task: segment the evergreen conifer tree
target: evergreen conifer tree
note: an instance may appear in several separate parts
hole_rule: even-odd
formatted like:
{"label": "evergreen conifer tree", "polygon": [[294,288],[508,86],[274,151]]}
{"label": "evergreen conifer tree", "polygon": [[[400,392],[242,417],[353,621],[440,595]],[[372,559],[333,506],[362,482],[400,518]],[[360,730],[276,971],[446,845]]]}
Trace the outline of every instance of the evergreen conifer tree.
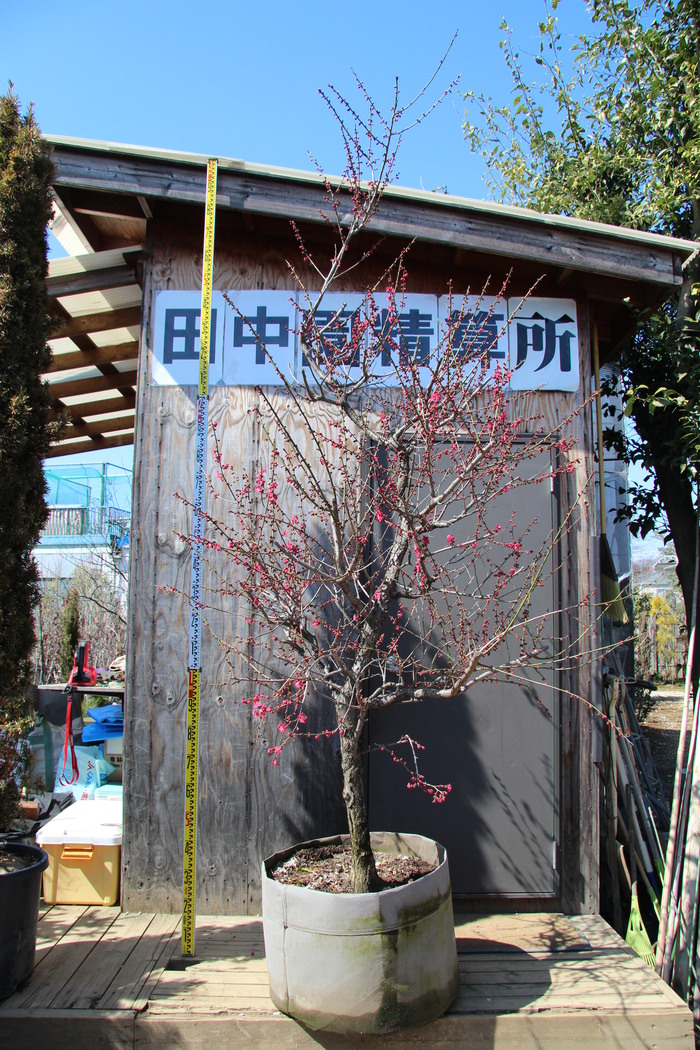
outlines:
{"label": "evergreen conifer tree", "polygon": [[46,288],[47,264],[46,228],[52,214],[52,164],[48,150],[42,139],[31,108],[22,116],[18,100],[11,89],[0,100],[0,420],[0,536],[3,540],[0,561],[0,828],[8,826],[14,814],[18,788],[27,770],[25,735],[30,723],[30,709],[26,698],[34,636],[33,610],[38,598],[38,572],[31,553],[47,517],[42,462],[48,451],[52,435],[47,391],[41,377],[48,367],[50,356],[47,340],[50,330]]}
{"label": "evergreen conifer tree", "polygon": [[67,682],[73,667],[75,654],[79,645],[80,629],[79,595],[75,587],[70,588],[61,616],[61,644],[60,667],[62,680]]}

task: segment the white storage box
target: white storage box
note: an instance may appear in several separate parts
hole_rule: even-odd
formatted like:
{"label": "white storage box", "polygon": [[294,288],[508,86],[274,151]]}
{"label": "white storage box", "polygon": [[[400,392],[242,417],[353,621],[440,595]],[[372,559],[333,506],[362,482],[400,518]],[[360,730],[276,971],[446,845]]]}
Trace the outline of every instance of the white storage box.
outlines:
{"label": "white storage box", "polygon": [[36,842],[49,854],[49,864],[43,875],[43,891],[45,903],[92,904],[112,905],[116,903],[119,893],[121,844],[122,840],[122,800],[108,799],[90,799],[76,802],[44,825],[36,835]]}

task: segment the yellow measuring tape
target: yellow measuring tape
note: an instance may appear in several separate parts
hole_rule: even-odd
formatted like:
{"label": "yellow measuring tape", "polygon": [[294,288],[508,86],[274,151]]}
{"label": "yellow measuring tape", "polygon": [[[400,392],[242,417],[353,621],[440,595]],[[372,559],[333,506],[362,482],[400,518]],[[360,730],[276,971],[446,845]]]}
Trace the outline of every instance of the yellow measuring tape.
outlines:
{"label": "yellow measuring tape", "polygon": [[188,681],[185,788],[182,932],[182,956],[194,957],[196,878],[198,780],[198,742],[201,666],[202,546],[204,523],[208,413],[208,375],[209,371],[217,165],[217,160],[208,160],[207,175],[200,330],[199,380],[196,425],[194,494],[193,502]]}

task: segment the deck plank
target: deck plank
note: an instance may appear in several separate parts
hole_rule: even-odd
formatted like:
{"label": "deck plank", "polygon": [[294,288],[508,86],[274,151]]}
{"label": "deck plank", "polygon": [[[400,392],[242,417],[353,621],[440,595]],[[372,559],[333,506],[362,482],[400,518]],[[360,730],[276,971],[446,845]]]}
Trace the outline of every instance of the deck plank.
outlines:
{"label": "deck plank", "polygon": [[49,905],[40,911],[37,933],[35,960],[35,968],[40,961],[80,919],[87,909],[87,906],[64,905]]}
{"label": "deck plank", "polygon": [[98,1004],[113,980],[115,974],[120,972],[148,929],[152,916],[140,914],[130,914],[120,913],[95,946],[93,950],[78,968],[51,1004],[54,1009],[89,1009]]}
{"label": "deck plank", "polygon": [[119,909],[95,906],[86,908],[78,919],[40,961],[25,988],[15,993],[4,1002],[8,1009],[28,1008],[35,1010],[50,1007],[100,940],[120,914]]}
{"label": "deck plank", "polygon": [[115,976],[95,1006],[100,1010],[125,1009],[143,1010],[147,1003],[150,992],[160,978],[163,967],[171,949],[171,941],[180,921],[179,916],[171,915],[150,915],[146,931],[122,968]]}
{"label": "deck plank", "polygon": [[248,1015],[243,1017],[211,1015],[206,1025],[200,1017],[153,1016],[146,1013],[137,1019],[135,1047],[139,1050],[160,1050],[166,1046],[186,1047],[190,1050],[264,1050],[318,1050],[319,1046],[357,1050],[366,1050],[370,1047],[404,1047],[413,1050],[465,1050],[562,1050],[582,1046],[592,1050],[693,1050],[692,1022],[689,1015],[682,1022],[676,1017],[657,1018],[652,1012],[637,1017],[593,1015],[571,1017],[538,1015],[525,1017],[447,1016],[427,1026],[379,1037],[341,1037],[311,1032],[283,1017]]}

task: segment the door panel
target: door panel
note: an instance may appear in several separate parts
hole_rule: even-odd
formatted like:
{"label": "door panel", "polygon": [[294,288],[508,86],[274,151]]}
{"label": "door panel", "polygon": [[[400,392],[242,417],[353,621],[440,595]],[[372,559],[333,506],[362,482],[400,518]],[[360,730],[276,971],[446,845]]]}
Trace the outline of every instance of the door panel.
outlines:
{"label": "door panel", "polygon": [[[454,894],[465,896],[549,896],[557,894],[558,884],[554,861],[557,836],[559,707],[555,692],[555,672],[550,665],[510,683],[482,683],[455,699],[403,706],[372,715],[369,732],[370,756],[368,761],[370,822],[372,829],[424,833],[440,841],[447,848]],[[516,502],[516,520],[529,524],[528,546],[540,551],[551,545],[552,527],[556,517],[548,482],[520,487],[510,502]],[[420,754],[420,769],[428,782],[452,784],[446,802],[437,805],[420,789],[407,790],[407,771],[375,747],[395,740],[406,732],[426,747]],[[548,614],[556,608],[556,575],[551,569],[552,558],[532,596],[531,615]],[[452,529],[458,543],[467,536],[465,524]],[[548,623],[549,648],[554,646],[552,623]],[[494,515],[507,508],[495,506]],[[430,639],[431,650],[440,641]],[[440,658],[450,659],[448,650]]]}

